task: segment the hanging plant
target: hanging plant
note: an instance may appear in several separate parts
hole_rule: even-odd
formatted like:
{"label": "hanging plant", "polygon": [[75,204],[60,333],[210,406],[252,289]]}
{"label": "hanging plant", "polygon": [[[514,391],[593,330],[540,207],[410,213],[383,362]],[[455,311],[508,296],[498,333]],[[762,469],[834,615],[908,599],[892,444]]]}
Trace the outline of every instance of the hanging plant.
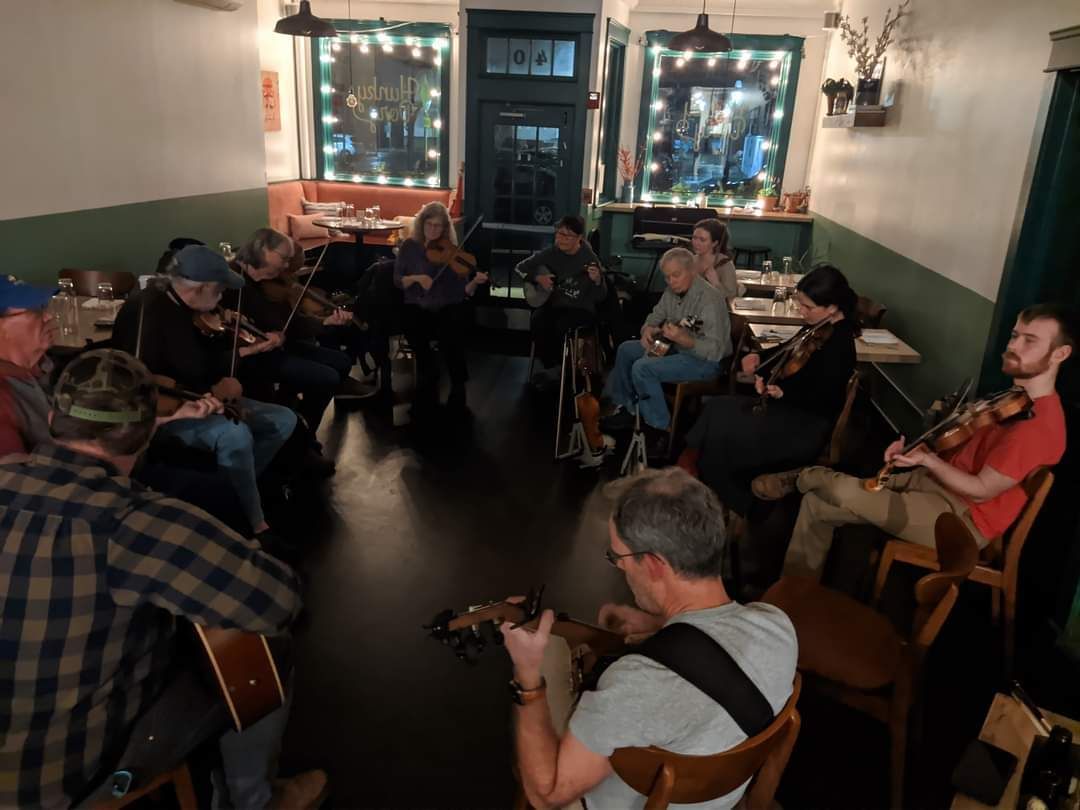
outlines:
{"label": "hanging plant", "polygon": [[868,16],[862,19],[862,31],[857,31],[852,25],[850,16],[845,14],[840,21],[841,40],[847,45],[849,56],[855,60],[857,77],[864,80],[872,78],[874,70],[880,62],[888,47],[894,40],[897,25],[904,16],[911,16],[907,9],[911,0],[904,0],[897,8],[895,16],[892,16],[892,7],[887,9],[881,34],[871,43],[868,25]]}

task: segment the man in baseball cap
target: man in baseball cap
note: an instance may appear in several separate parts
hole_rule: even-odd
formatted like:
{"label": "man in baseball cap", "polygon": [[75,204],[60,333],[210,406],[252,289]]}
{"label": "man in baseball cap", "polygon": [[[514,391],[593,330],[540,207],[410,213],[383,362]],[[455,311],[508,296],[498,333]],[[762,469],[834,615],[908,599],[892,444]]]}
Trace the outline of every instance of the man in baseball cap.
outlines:
{"label": "man in baseball cap", "polygon": [[48,372],[41,364],[56,335],[56,324],[47,306],[56,290],[52,288],[32,286],[11,276],[0,275],[0,456],[24,451],[28,422],[35,420],[38,434],[46,431],[44,408],[28,409],[22,404],[36,394],[40,396],[39,380]]}

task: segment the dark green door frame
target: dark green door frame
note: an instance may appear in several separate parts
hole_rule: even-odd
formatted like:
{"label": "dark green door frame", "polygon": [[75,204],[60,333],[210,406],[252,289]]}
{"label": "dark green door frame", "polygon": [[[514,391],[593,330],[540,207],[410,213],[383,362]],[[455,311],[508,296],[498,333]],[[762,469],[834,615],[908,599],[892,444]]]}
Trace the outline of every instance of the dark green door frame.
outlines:
{"label": "dark green door frame", "polygon": [[[472,220],[481,208],[481,197],[491,194],[491,189],[479,188],[477,167],[487,159],[484,152],[487,139],[479,131],[482,102],[514,104],[540,101],[549,104],[574,106],[575,110],[572,144],[579,145],[569,153],[571,186],[579,190],[585,164],[586,120],[586,104],[589,85],[594,14],[565,14],[480,10],[467,10],[468,43],[463,74],[466,82],[465,213]],[[487,75],[485,42],[488,35],[533,37],[541,33],[576,35],[575,75],[573,79],[548,79],[528,77]],[[580,210],[580,193],[568,196],[567,203],[575,214]]]}

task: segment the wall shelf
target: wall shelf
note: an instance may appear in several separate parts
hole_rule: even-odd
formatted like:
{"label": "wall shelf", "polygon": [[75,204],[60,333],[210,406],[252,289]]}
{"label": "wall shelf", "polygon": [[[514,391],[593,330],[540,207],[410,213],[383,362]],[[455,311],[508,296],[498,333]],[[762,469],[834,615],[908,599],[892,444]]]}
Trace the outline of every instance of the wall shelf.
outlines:
{"label": "wall shelf", "polygon": [[822,117],[822,128],[846,128],[869,127],[883,127],[886,122],[886,108],[863,109],[856,107],[853,111],[843,114]]}

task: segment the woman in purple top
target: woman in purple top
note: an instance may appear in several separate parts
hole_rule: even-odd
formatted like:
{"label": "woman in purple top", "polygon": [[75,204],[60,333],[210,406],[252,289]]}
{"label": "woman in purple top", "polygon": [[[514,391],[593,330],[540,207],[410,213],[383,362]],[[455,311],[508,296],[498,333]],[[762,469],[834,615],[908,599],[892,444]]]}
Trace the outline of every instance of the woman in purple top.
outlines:
{"label": "woman in purple top", "polygon": [[403,290],[405,303],[403,319],[404,333],[416,356],[418,381],[414,411],[431,411],[438,402],[439,367],[430,342],[437,340],[452,383],[447,407],[462,412],[466,406],[465,384],[468,377],[464,342],[471,316],[467,303],[479,285],[489,282],[487,273],[478,272],[470,279],[463,278],[449,268],[443,269],[427,260],[425,245],[446,235],[452,240],[456,240],[446,205],[432,201],[424,206],[415,219],[412,234],[400,246],[394,270],[395,284]]}

